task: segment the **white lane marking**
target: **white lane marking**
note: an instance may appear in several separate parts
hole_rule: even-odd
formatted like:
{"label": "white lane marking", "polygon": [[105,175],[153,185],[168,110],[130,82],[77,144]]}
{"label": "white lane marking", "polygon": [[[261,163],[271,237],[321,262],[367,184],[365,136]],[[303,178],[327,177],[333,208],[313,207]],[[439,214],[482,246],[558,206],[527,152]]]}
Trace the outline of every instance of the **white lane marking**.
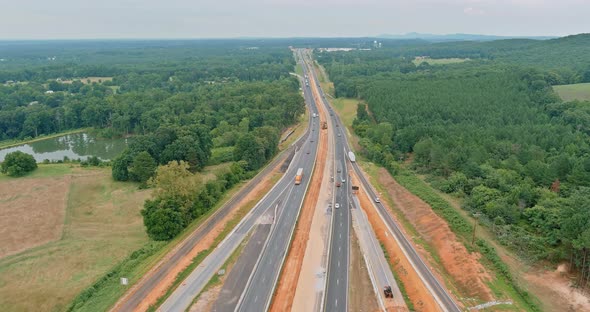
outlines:
{"label": "white lane marking", "polygon": [[258,296],[256,296],[254,300],[254,302],[257,302]]}
{"label": "white lane marking", "polygon": [[339,279],[337,279],[337,285],[339,285]]}
{"label": "white lane marking", "polygon": [[338,267],[340,267],[340,261],[338,261]]}
{"label": "white lane marking", "polygon": [[338,300],[336,299],[335,299],[335,306],[336,308],[338,304]]}

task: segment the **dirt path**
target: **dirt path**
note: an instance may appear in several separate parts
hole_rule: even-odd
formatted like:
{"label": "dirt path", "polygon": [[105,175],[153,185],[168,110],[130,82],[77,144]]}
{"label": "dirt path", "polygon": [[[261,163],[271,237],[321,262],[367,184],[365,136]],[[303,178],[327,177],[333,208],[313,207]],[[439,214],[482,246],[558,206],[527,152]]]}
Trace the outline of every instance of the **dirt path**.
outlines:
{"label": "dirt path", "polygon": [[[240,200],[236,205],[236,209],[234,209],[219,222],[215,226],[211,231],[207,233],[199,243],[194,246],[192,250],[183,257],[177,264],[161,281],[158,285],[154,285],[148,295],[146,295],[142,301],[133,311],[145,311],[161,297],[171,286],[179,273],[187,267],[198,253],[211,247],[217,236],[222,232],[226,225],[234,216],[240,210],[239,207],[250,204],[260,196],[268,191],[272,185],[271,181],[273,176],[279,173],[282,162],[279,162],[277,166],[245,197]],[[119,306],[125,301],[121,300],[111,311],[117,311]],[[156,270],[158,266],[156,266],[144,276],[147,276]],[[160,262],[160,265],[166,261],[166,258]]]}
{"label": "dirt path", "polygon": [[[325,168],[328,149],[328,132],[324,130],[320,130],[316,163],[313,174],[302,208],[289,252],[285,260],[277,288],[269,311],[291,311],[299,279],[308,241],[313,218],[320,193]],[[313,95],[318,105],[319,115],[314,122],[322,122],[327,120],[324,108],[320,103],[317,90],[313,81],[309,83],[313,86]],[[315,298],[313,293],[314,288],[307,284],[306,288],[312,291],[308,298]]]}
{"label": "dirt path", "polygon": [[[420,235],[436,251],[444,269],[453,279],[464,297],[475,298],[481,301],[490,301],[495,299],[487,283],[492,280],[490,274],[479,261],[481,255],[477,253],[470,253],[451,230],[446,222],[434,212],[429,205],[397,183],[384,168],[379,168],[379,183],[386,188],[388,194],[393,201],[396,208],[400,210],[408,221],[413,225]],[[434,267],[436,263],[431,255],[421,248],[421,254],[425,256]]]}

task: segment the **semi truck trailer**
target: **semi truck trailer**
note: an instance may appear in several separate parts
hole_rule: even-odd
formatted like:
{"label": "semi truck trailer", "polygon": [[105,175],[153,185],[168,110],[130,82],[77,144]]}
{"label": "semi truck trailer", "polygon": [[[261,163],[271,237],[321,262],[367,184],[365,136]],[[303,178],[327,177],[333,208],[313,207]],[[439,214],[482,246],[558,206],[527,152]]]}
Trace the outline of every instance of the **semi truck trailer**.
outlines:
{"label": "semi truck trailer", "polygon": [[296,171],[295,181],[295,185],[299,185],[301,183],[303,171],[303,168],[298,168],[297,173]]}

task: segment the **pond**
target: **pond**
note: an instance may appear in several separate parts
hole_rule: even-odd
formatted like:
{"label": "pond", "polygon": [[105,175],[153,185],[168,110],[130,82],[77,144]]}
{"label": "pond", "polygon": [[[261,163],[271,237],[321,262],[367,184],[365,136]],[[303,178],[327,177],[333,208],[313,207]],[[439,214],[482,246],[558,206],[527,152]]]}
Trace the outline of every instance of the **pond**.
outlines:
{"label": "pond", "polygon": [[65,155],[70,159],[77,159],[86,160],[88,157],[95,156],[103,160],[111,160],[121,153],[127,146],[130,139],[126,138],[112,139],[98,139],[94,136],[88,133],[75,133],[21,145],[0,150],[0,162],[2,162],[7,154],[18,150],[31,155],[35,158],[37,162],[42,162],[46,159],[52,161],[63,160]]}

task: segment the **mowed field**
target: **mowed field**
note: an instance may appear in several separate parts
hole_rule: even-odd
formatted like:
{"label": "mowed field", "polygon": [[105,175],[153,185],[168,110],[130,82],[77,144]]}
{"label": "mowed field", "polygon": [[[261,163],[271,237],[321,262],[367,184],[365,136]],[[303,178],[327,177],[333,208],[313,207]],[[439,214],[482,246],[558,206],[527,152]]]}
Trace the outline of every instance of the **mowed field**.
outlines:
{"label": "mowed field", "polygon": [[149,197],[149,190],[138,190],[136,184],[115,182],[111,179],[110,168],[83,169],[65,164],[42,165],[31,175],[21,178],[11,178],[0,176],[0,269],[0,311],[64,311],[75,296],[119,262],[148,241],[140,213],[144,200]]}
{"label": "mowed field", "polygon": [[590,83],[578,83],[580,84],[560,85],[553,87],[560,97],[565,101],[581,100],[590,101]]}

